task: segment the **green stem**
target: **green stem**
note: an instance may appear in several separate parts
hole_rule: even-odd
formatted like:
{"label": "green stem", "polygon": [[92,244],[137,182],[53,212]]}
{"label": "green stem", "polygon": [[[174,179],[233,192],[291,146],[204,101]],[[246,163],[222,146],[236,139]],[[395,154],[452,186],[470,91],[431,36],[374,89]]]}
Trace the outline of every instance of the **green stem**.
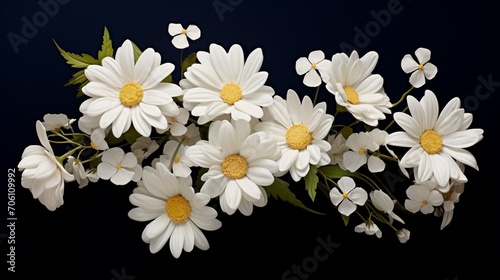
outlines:
{"label": "green stem", "polygon": [[316,90],[313,101],[313,105],[316,105],[317,99],[319,94],[319,90],[321,85],[319,85],[316,89]]}
{"label": "green stem", "polygon": [[393,104],[391,108],[393,108],[397,106],[402,102],[403,102],[405,98],[414,88],[413,86],[405,92],[397,102]]}
{"label": "green stem", "polygon": [[[384,131],[388,131],[388,130],[395,122],[395,121],[393,118],[392,120],[384,129]],[[400,112],[406,112],[408,110],[408,106],[407,106]]]}
{"label": "green stem", "polygon": [[184,138],[182,138],[179,142],[173,154],[172,153],[172,157],[169,164],[169,170],[172,170],[174,161],[175,161],[176,156],[181,146],[184,141]]}

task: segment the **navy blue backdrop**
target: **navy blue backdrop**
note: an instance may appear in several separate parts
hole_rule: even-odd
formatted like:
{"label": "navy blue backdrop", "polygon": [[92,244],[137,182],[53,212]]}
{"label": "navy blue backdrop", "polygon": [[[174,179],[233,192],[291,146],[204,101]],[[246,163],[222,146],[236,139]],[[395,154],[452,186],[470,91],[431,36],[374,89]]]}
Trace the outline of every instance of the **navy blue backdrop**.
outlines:
{"label": "navy blue backdrop", "polygon": [[[108,28],[115,48],[128,38],[142,48],[152,47],[162,55],[162,60],[178,65],[179,51],[171,45],[167,25],[172,22],[199,25],[203,35],[184,52],[207,50],[210,43],[219,43],[227,49],[233,44],[241,44],[246,54],[258,47],[263,49],[264,59],[262,70],[269,72],[268,84],[282,97],[288,88],[311,96],[315,91],[304,86],[294,67],[296,60],[314,50],[323,50],[328,58],[338,52],[356,49],[362,54],[374,49],[380,56],[375,72],[384,76],[386,92],[394,99],[409,88],[408,77],[400,68],[401,58],[419,47],[429,48],[432,52],[431,62],[438,66],[438,75],[424,86],[437,94],[442,106],[455,95],[461,98],[467,111],[474,114],[473,126],[485,129],[484,139],[471,149],[480,165],[480,173],[468,167],[466,174],[469,178],[452,222],[445,230],[439,230],[440,219],[417,217],[407,225],[412,230],[410,242],[401,245],[388,229],[381,239],[353,232],[353,225],[344,227],[338,215],[318,216],[271,198],[266,208],[255,208],[252,216],[218,214],[223,223],[221,230],[205,233],[212,247],[207,251],[183,252],[179,259],[172,258],[167,246],[154,256],[140,237],[145,224],[128,219],[127,214],[132,206],[127,199],[134,185],[120,186],[99,183],[80,190],[74,185],[66,188],[64,206],[51,213],[20,185],[21,174],[16,172],[15,231],[8,227],[9,221],[2,219],[0,230],[1,271],[11,279],[32,273],[39,279],[169,279],[176,276],[191,279],[195,276],[220,279],[334,279],[349,276],[356,280],[368,275],[389,279],[467,279],[469,272],[481,279],[493,265],[498,266],[498,252],[491,250],[496,234],[492,227],[495,217],[496,159],[497,127],[500,81],[498,43],[499,25],[495,17],[499,11],[492,1],[418,1],[414,0],[354,1],[255,1],[245,0],[171,1],[24,0],[3,2],[1,22],[3,129],[3,171],[16,167],[25,146],[38,143],[34,121],[41,120],[46,113],[64,113],[73,118],[80,117],[78,107],[82,100],[75,98],[76,88],[64,86],[74,72],[57,51],[53,39],[68,52],[97,54],[104,27]],[[10,247],[9,240],[13,233],[15,240],[15,273],[8,271]],[[2,218],[7,214],[7,188],[0,192]],[[333,103],[333,97],[324,91],[319,100]],[[328,253],[320,258],[314,254],[318,249]],[[414,91],[418,99],[422,96],[422,89]]]}

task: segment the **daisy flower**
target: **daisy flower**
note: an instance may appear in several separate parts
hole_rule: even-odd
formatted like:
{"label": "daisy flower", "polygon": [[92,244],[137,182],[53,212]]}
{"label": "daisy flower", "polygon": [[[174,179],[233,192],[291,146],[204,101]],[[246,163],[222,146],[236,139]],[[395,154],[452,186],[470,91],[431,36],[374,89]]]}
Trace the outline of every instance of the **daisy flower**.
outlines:
{"label": "daisy flower", "polygon": [[295,66],[296,71],[298,75],[304,75],[303,82],[306,86],[311,87],[316,87],[320,85],[322,81],[321,76],[325,76],[327,68],[331,67],[331,61],[325,59],[325,56],[323,52],[319,50],[317,50],[310,53],[306,59],[306,57],[302,57],[297,60]]}
{"label": "daisy flower", "polygon": [[217,218],[216,209],[206,206],[210,199],[209,195],[202,193],[196,193],[192,187],[191,177],[183,178],[176,178],[163,163],[157,163],[154,169],[150,166],[144,167],[143,177],[134,191],[129,197],[130,202],[136,207],[129,211],[128,216],[135,221],[151,221],[144,229],[142,235],[143,242],[149,243],[150,253],[156,253],[161,250],[168,241],[171,254],[176,258],[180,257],[182,251],[191,252],[194,246],[202,250],[209,250],[209,244],[201,229],[211,231],[219,229],[222,224]]}
{"label": "daisy flower", "polygon": [[378,53],[371,51],[360,58],[357,52],[353,51],[349,57],[344,53],[338,53],[333,56],[331,61],[332,66],[328,70],[325,78],[327,90],[335,96],[336,103],[341,106],[346,108],[354,117],[370,126],[378,126],[378,120],[382,120],[386,118],[385,114],[390,114],[392,105],[387,95],[384,91],[383,84],[384,80],[379,74],[371,74],[378,60]]}
{"label": "daisy flower", "polygon": [[310,169],[310,165],[322,166],[330,163],[330,158],[327,152],[331,147],[330,143],[324,139],[328,134],[334,119],[332,115],[326,113],[326,103],[322,102],[314,106],[308,95],[301,101],[296,92],[288,89],[286,101],[278,95],[274,97],[274,104],[266,109],[266,113],[261,122],[255,125],[255,131],[263,131],[276,138],[281,152],[281,156],[279,160],[279,172],[289,172],[294,181],[298,181],[305,176],[306,176]]}
{"label": "daisy flower", "polygon": [[124,185],[130,182],[131,180],[136,182],[141,179],[142,171],[142,167],[138,164],[136,156],[131,152],[125,153],[121,148],[117,147],[113,147],[105,151],[102,155],[102,161],[97,167],[97,174],[101,179],[110,180],[113,184],[118,185]]}
{"label": "daisy flower", "polygon": [[170,23],[168,27],[168,33],[173,36],[172,40],[172,44],[178,49],[186,49],[189,45],[188,38],[192,40],[198,40],[201,36],[201,31],[197,25],[191,24],[185,29],[181,24],[177,23]]}
{"label": "daisy flower", "polygon": [[18,169],[22,172],[21,185],[31,191],[34,198],[38,200],[51,211],[54,211],[64,203],[63,198],[65,182],[70,182],[75,180],[74,176],[67,171],[57,159],[49,142],[44,125],[40,121],[36,121],[36,131],[40,142],[43,146],[35,145],[31,145],[25,148],[22,154],[21,160],[18,164]]}
{"label": "daisy flower", "polygon": [[353,213],[356,209],[358,205],[364,205],[368,197],[367,193],[362,187],[357,187],[353,179],[349,177],[343,176],[338,181],[338,188],[332,188],[329,194],[331,201],[337,208],[340,213],[345,216],[348,216]]}
{"label": "daisy flower", "polygon": [[170,63],[161,64],[161,56],[151,48],[146,49],[134,63],[134,52],[131,40],[127,40],[117,49],[115,58],[107,57],[102,60],[102,65],[89,65],[85,70],[85,74],[90,82],[81,89],[90,98],[81,103],[80,110],[85,116],[97,117],[99,126],[104,129],[111,126],[113,135],[118,138],[132,126],[144,137],[150,136],[152,126],[158,129],[167,129],[168,125],[165,116],[175,116],[180,112],[172,97],[183,95],[180,87],[172,83],[161,82],[174,70],[174,65]]}
{"label": "daisy flower", "polygon": [[434,93],[427,89],[420,102],[412,96],[407,97],[408,106],[411,115],[400,112],[394,113],[394,120],[404,131],[395,132],[390,134],[388,144],[395,146],[410,148],[401,159],[401,166],[406,168],[417,167],[415,175],[417,182],[424,182],[434,178],[441,187],[445,187],[451,180],[466,182],[467,178],[460,169],[456,161],[466,164],[478,170],[475,158],[471,153],[464,150],[482,140],[483,129],[469,129],[464,118],[464,110],[456,106],[459,98],[455,98],[447,104],[440,114],[438,101]]}
{"label": "daisy flower", "polygon": [[196,145],[188,147],[185,151],[187,158],[196,166],[208,168],[207,172],[202,175],[201,179],[204,183],[200,191],[209,194],[211,198],[220,196],[219,199],[222,210],[231,216],[237,209],[243,214],[247,216],[253,212],[253,205],[263,208],[267,203],[267,195],[262,186],[268,186],[274,182],[274,174],[278,169],[277,160],[279,156],[279,151],[275,140],[269,137],[263,132],[256,132],[252,133],[249,123],[243,120],[233,121],[222,120],[211,123],[209,130],[208,140],[200,140]]}
{"label": "daisy flower", "polygon": [[424,214],[428,214],[433,212],[435,207],[443,205],[444,200],[443,195],[439,191],[435,189],[435,182],[430,181],[419,184],[414,184],[407,188],[406,193],[408,197],[405,201],[404,205],[407,210],[413,213],[420,212]]}
{"label": "daisy flower", "polygon": [[401,67],[405,73],[411,73],[409,80],[410,83],[413,87],[418,88],[424,85],[426,81],[426,79],[429,80],[433,79],[437,73],[437,67],[433,64],[429,62],[431,55],[431,50],[424,48],[418,48],[415,52],[415,54],[417,61],[409,54],[406,54],[401,61]]}
{"label": "daisy flower", "polygon": [[263,60],[262,50],[258,48],[251,52],[245,62],[243,50],[240,45],[234,44],[227,53],[220,45],[211,44],[208,52],[201,51],[197,52],[197,58],[200,63],[196,63],[188,68],[179,84],[185,90],[183,98],[183,107],[189,110],[196,117],[199,124],[204,124],[220,116],[230,115],[233,120],[242,119],[249,122],[251,118],[260,118],[263,114],[262,108],[273,104],[274,91],[271,87],[264,85],[269,73],[260,70]]}
{"label": "daisy flower", "polygon": [[61,129],[62,128],[68,129],[75,120],[76,119],[68,119],[67,115],[63,114],[45,114],[43,118],[44,121],[42,123],[47,131],[56,131]]}

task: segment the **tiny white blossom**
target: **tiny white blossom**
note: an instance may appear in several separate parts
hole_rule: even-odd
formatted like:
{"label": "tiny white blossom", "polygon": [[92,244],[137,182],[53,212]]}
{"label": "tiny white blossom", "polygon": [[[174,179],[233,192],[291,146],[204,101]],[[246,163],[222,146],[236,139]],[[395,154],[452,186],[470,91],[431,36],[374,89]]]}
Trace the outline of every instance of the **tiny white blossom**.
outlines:
{"label": "tiny white blossom", "polygon": [[397,230],[396,235],[397,233],[398,240],[402,243],[406,243],[410,238],[410,231],[407,229],[404,228],[400,230]]}
{"label": "tiny white blossom", "polygon": [[345,216],[348,216],[353,213],[356,209],[358,205],[364,205],[368,197],[367,193],[362,187],[357,187],[353,179],[349,177],[345,177],[340,178],[338,182],[338,188],[332,188],[329,194],[331,201],[334,205],[338,207],[338,211]]}
{"label": "tiny white blossom", "polygon": [[409,199],[406,199],[404,204],[406,209],[412,213],[421,212],[424,214],[428,214],[433,212],[435,207],[442,205],[444,200],[442,195],[439,191],[435,189],[437,183],[429,181],[421,184],[412,185],[405,191]]}
{"label": "tiny white blossom", "polygon": [[384,192],[380,190],[375,190],[370,193],[370,198],[373,204],[377,209],[386,213],[393,219],[394,219],[404,224],[404,221],[397,215],[393,212],[394,206],[394,202],[389,196],[389,195]]}
{"label": "tiny white blossom", "polygon": [[430,80],[434,78],[437,73],[437,67],[433,64],[429,62],[431,55],[431,50],[424,48],[418,48],[415,52],[417,62],[410,54],[406,54],[403,58],[401,62],[401,67],[405,73],[411,73],[409,80],[410,84],[416,88],[418,88],[424,85],[426,80]]}
{"label": "tiny white blossom", "polygon": [[97,174],[99,178],[107,180],[110,179],[111,182],[116,185],[124,185],[130,182],[131,180],[136,182],[140,179],[142,174],[142,170],[141,166],[137,163],[137,159],[135,155],[131,152],[125,153],[120,147],[114,147],[104,152],[102,156],[102,161],[97,167]]}
{"label": "tiny white blossom", "polygon": [[367,221],[369,222],[364,222],[356,226],[354,230],[358,233],[363,233],[363,232],[368,235],[374,235],[381,239],[382,235],[382,232],[376,224],[371,221]]}
{"label": "tiny white blossom", "polygon": [[69,156],[64,168],[75,177],[75,179],[79,185],[79,188],[82,188],[88,185],[89,181],[89,178],[87,177],[87,173],[84,166],[83,166],[81,162],[72,156]]}
{"label": "tiny white blossom", "polygon": [[54,131],[59,130],[62,128],[68,129],[70,126],[75,120],[76,119],[68,119],[68,117],[64,114],[45,114],[43,118],[44,121],[42,123],[47,131]]}
{"label": "tiny white blossom", "polygon": [[307,58],[305,57],[301,57],[296,61],[295,68],[298,75],[304,75],[303,82],[306,86],[311,87],[316,87],[320,85],[322,81],[322,77],[327,75],[327,71],[331,66],[331,61],[326,59],[324,54],[321,50],[317,50],[310,53]]}
{"label": "tiny white blossom", "polygon": [[159,144],[154,140],[153,140],[149,137],[140,136],[130,147],[132,151],[137,158],[139,164],[140,164],[152,154],[159,148]]}
{"label": "tiny white blossom", "polygon": [[189,45],[188,38],[191,40],[198,40],[201,36],[201,31],[197,25],[191,24],[185,29],[181,24],[177,23],[170,23],[168,27],[168,33],[173,36],[172,40],[172,44],[178,49],[186,49]]}

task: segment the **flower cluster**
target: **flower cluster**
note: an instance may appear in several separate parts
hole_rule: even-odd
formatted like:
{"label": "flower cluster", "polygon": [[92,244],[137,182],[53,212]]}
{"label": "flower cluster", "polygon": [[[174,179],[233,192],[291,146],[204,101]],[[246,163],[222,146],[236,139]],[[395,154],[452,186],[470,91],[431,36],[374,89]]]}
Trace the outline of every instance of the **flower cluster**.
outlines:
{"label": "flower cluster", "polygon": [[[64,188],[73,183],[80,188],[106,180],[116,185],[135,185],[129,199],[133,207],[127,214],[133,220],[146,223],[141,239],[149,244],[151,253],[159,252],[167,242],[174,258],[197,247],[206,251],[210,245],[203,232],[218,230],[222,224],[217,218],[219,213],[251,215],[256,207],[266,207],[270,198],[280,199],[311,212],[317,212],[296,197],[298,191],[290,185],[303,184],[309,198],[314,202],[317,194],[325,194],[330,204],[325,209],[336,210],[346,225],[355,222],[354,231],[381,237],[383,230],[388,229],[404,244],[411,236],[402,217],[409,213],[432,214],[442,218],[442,229],[452,221],[454,205],[464,190],[466,166],[479,169],[474,157],[467,149],[483,138],[483,129],[471,128],[472,115],[460,107],[460,99],[454,98],[441,108],[433,91],[426,89],[420,99],[409,94],[437,75],[437,67],[430,62],[430,50],[421,47],[415,51],[417,61],[409,54],[401,59],[401,68],[409,77],[411,87],[394,103],[384,89],[384,78],[375,72],[379,56],[373,50],[361,56],[357,51],[337,53],[327,60],[323,51],[317,50],[296,60],[295,69],[306,87],[317,88],[314,96],[303,95],[292,89],[279,95],[267,84],[268,72],[263,70],[263,49],[257,48],[246,55],[240,45],[234,44],[227,49],[212,43],[207,51],[197,51],[184,58],[182,52],[192,41],[201,37],[198,26],[173,23],[167,27],[174,47],[181,50],[178,81],[174,78],[175,64],[163,61],[159,53],[151,48],[142,50],[130,40],[125,40],[115,51],[108,30],[104,30],[103,42],[97,57],[66,52],[56,44],[61,54],[72,67],[79,69],[67,85],[79,85],[77,97],[84,99],[79,108],[82,115],[77,119],[70,119],[64,114],[48,114],[36,123],[36,131],[41,145],[32,145],[25,148],[18,166],[22,174],[22,186],[52,212],[64,204]],[[389,169],[389,163],[408,177],[402,187],[407,197],[398,197],[376,176]],[[332,98],[330,102],[316,102],[321,88]],[[407,107],[395,113],[394,108],[406,100]],[[341,115],[351,119],[347,125],[337,121]],[[389,117],[394,118],[384,128],[378,126]],[[56,145],[65,147],[60,155]]]}

